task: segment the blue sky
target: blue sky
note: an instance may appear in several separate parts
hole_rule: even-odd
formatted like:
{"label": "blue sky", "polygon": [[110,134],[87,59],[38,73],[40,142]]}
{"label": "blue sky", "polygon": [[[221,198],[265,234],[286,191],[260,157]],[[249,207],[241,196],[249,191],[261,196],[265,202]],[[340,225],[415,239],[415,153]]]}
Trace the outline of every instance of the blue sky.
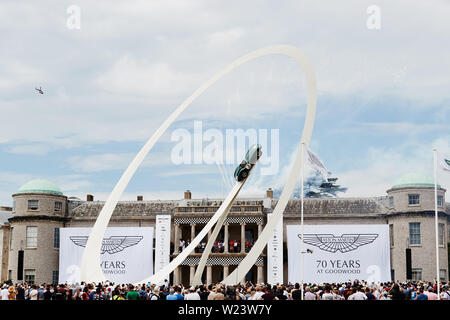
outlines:
{"label": "blue sky", "polygon": [[[319,4],[313,1],[148,1],[130,1],[113,4],[108,1],[6,1],[0,3],[0,164],[0,205],[11,205],[11,194],[31,178],[44,178],[56,182],[66,195],[84,198],[89,193],[104,201],[132,158],[169,114],[198,87],[218,70],[242,55],[267,45],[286,44],[298,47],[309,57],[316,71],[319,95],[311,148],[348,190],[344,196],[381,196],[403,174],[417,170],[432,175],[432,148],[436,147],[450,157],[450,106],[450,3],[446,1],[324,1]],[[303,75],[288,57],[270,56],[248,63],[221,80],[195,102],[166,133],[151,152],[123,194],[123,200],[134,200],[139,193],[146,199],[181,199],[184,189],[191,189],[194,198],[222,196],[228,187],[215,165],[173,165],[170,156],[174,144],[170,136],[176,128],[183,128],[192,132],[194,121],[202,121],[204,128],[215,128],[225,133],[225,129],[279,129],[280,166],[276,175],[263,176],[255,170],[241,196],[262,196],[265,189],[282,187],[303,127],[306,97]],[[381,30],[370,30],[366,27],[367,7],[375,3],[381,10]],[[69,30],[65,24],[69,16],[65,10],[74,3],[81,8],[81,30]],[[441,176],[440,183],[447,189],[450,185],[450,177]],[[41,85],[46,94],[40,95],[33,89]],[[231,175],[235,165],[228,165],[225,172]]]}

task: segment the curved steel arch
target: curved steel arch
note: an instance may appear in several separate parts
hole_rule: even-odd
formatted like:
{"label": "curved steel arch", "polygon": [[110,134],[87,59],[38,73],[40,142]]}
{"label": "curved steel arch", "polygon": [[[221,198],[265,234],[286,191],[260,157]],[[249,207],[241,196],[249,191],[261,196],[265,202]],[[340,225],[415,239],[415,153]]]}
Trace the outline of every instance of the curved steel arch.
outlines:
{"label": "curved steel arch", "polygon": [[[217,73],[202,85],[175,110],[163,123],[137,154],[123,174],[109,196],[92,229],[82,257],[80,275],[81,281],[92,282],[100,282],[106,280],[100,266],[101,261],[100,256],[101,242],[114,209],[123,192],[136,171],[148,153],[167,129],[188,106],[214,83],[237,67],[247,62],[262,56],[277,54],[285,55],[295,59],[305,74],[308,95],[307,100],[307,109],[304,126],[300,143],[308,144],[312,134],[316,109],[317,93],[314,70],[307,56],[296,47],[285,45],[275,45],[256,50],[236,60]],[[233,275],[240,277],[245,270],[244,276],[255,262],[267,243],[276,224],[281,217],[288,200],[298,179],[300,168],[300,146],[287,184],[283,191],[272,218],[265,228],[250,252],[238,267],[222,282],[231,284]],[[212,228],[212,224],[207,231],[205,227],[202,231],[207,232]],[[236,196],[240,189],[236,184]],[[145,282],[153,277],[150,277],[138,283]]]}

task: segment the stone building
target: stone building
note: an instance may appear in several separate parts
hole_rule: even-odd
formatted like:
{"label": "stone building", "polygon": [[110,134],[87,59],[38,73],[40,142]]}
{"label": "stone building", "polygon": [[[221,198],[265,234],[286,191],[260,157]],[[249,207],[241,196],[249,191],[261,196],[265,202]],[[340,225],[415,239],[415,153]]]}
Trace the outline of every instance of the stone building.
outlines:
{"label": "stone building", "polygon": [[[436,276],[435,258],[434,207],[434,185],[432,179],[418,174],[410,174],[401,178],[387,191],[387,195],[378,197],[355,198],[306,199],[304,204],[305,224],[388,224],[390,231],[391,261],[391,273],[394,280],[406,281],[406,249],[411,249],[412,263],[412,280],[433,280]],[[58,282],[59,229],[66,227],[91,227],[103,206],[104,201],[94,201],[93,195],[88,195],[86,201],[75,198],[67,198],[55,184],[45,180],[33,180],[23,186],[13,196],[13,210],[0,212],[2,255],[2,280],[24,281],[39,283]],[[186,244],[196,236],[222,203],[222,199],[192,199],[192,193],[187,189],[182,200],[144,201],[143,196],[137,196],[137,201],[120,201],[115,208],[109,226],[114,227],[139,227],[154,226],[156,214],[172,215],[171,238],[171,258],[180,253],[180,241],[184,240]],[[267,221],[267,216],[276,206],[278,199],[274,199],[272,190],[268,189],[265,195],[259,198],[237,198],[216,241],[224,245],[210,254],[202,279],[208,283],[220,281],[236,268],[261,233]],[[450,204],[444,202],[446,190],[438,186],[440,279],[448,282],[449,272],[448,248],[450,225]],[[201,248],[197,249],[170,275],[171,282],[189,285],[201,255]],[[283,220],[284,232],[284,259],[287,260],[286,225],[300,223],[300,199],[291,199],[286,207]],[[254,282],[266,282],[266,256],[264,251],[245,278]],[[287,262],[284,266],[284,279],[287,279]]]}

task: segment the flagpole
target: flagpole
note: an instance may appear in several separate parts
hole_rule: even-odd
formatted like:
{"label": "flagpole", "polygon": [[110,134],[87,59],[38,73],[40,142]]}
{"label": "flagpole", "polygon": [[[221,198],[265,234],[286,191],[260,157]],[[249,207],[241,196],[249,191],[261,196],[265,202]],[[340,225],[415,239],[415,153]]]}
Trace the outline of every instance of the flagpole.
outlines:
{"label": "flagpole", "polygon": [[301,241],[302,239],[301,248],[301,299],[304,300],[304,254],[305,256],[304,249],[304,223],[303,219],[304,209],[304,158],[305,160],[304,153],[304,142],[302,142],[301,145],[301,155],[302,159],[301,164]]}
{"label": "flagpole", "polygon": [[435,200],[435,234],[436,240],[435,238],[436,244],[436,272],[437,292],[438,298],[440,301],[440,289],[439,282],[440,278],[439,271],[439,242],[438,217],[437,196],[437,150],[433,148],[434,156],[434,168]]}

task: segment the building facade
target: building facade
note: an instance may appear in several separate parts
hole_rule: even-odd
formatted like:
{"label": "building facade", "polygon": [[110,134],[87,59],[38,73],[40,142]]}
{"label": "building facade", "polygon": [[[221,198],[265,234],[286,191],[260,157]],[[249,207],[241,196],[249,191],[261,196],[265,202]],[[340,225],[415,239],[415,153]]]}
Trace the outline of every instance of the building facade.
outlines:
{"label": "building facade", "polygon": [[[387,191],[387,195],[379,197],[351,198],[304,199],[304,224],[389,224],[391,255],[391,274],[393,280],[420,280],[432,281],[436,278],[434,188],[433,180],[423,175],[412,174],[402,177]],[[33,180],[23,186],[13,196],[13,209],[0,211],[1,224],[0,235],[2,260],[1,281],[10,280],[14,283],[24,281],[31,283],[54,283],[58,282],[59,256],[59,228],[78,227],[92,227],[104,204],[102,201],[94,201],[93,195],[88,195],[86,201],[65,196],[57,186],[47,180]],[[222,199],[193,199],[188,189],[181,200],[145,201],[142,196],[137,196],[137,201],[122,201],[118,203],[109,223],[109,227],[144,227],[155,226],[156,215],[172,215],[171,236],[171,258],[176,257],[202,229],[222,203]],[[203,275],[203,282],[212,283],[220,281],[235,269],[245,256],[262,231],[267,221],[267,215],[273,212],[278,200],[273,198],[273,191],[269,188],[261,198],[237,198],[217,238]],[[449,278],[449,266],[450,204],[444,202],[446,190],[439,186],[437,194],[439,218],[439,243],[440,279],[446,282]],[[189,285],[202,254],[202,244],[170,275],[171,283]],[[284,240],[284,258],[287,262],[286,225],[300,224],[300,199],[290,199],[283,216]],[[260,283],[266,282],[267,257],[264,251],[258,259],[244,280]],[[412,269],[407,278],[407,251],[410,251]],[[287,263],[284,262],[284,279],[287,279]],[[206,243],[211,233],[201,242]]]}

